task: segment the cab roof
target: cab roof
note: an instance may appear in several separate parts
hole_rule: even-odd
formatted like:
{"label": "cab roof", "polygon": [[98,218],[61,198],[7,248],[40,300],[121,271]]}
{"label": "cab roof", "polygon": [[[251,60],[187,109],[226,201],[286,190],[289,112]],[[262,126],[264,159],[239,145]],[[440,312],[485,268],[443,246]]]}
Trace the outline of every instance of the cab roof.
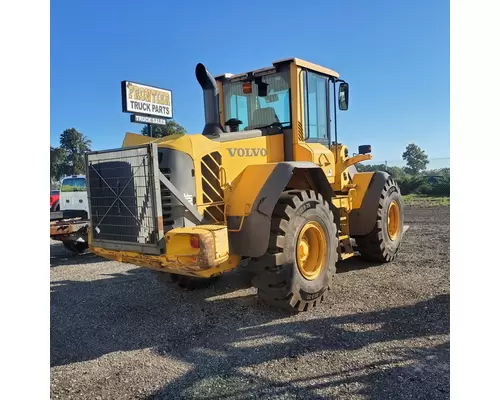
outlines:
{"label": "cab roof", "polygon": [[[294,62],[297,66],[301,67],[332,77],[339,78],[340,74],[335,71],[325,67],[297,58],[287,58],[272,62],[273,67],[269,67],[251,71],[252,73],[261,72],[272,69],[272,68],[280,65]],[[223,80],[227,79],[234,78],[246,75],[247,73],[235,74],[227,73],[215,76],[215,79],[219,80]]]}

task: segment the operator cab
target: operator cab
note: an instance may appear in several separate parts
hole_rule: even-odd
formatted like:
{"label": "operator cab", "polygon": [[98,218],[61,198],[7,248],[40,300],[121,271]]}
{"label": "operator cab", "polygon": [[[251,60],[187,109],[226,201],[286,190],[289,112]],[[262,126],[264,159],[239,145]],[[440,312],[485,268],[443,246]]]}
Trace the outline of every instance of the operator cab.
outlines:
{"label": "operator cab", "polygon": [[[207,96],[206,85],[207,79],[200,80],[199,71],[208,73],[200,63],[197,69],[197,78],[204,89],[205,97],[205,109],[210,111],[211,118],[207,118],[206,127],[218,127],[207,134],[215,140],[234,140],[252,137],[286,133],[289,130],[298,140],[313,143],[320,143],[329,148],[332,143],[332,135],[336,130],[336,100],[338,96],[338,108],[346,111],[348,107],[348,84],[340,79],[337,72],[297,58],[291,58],[274,62],[272,67],[257,70],[235,75],[226,73],[215,77],[211,96]],[[340,83],[337,96],[336,84]],[[333,107],[333,119],[331,113]]]}

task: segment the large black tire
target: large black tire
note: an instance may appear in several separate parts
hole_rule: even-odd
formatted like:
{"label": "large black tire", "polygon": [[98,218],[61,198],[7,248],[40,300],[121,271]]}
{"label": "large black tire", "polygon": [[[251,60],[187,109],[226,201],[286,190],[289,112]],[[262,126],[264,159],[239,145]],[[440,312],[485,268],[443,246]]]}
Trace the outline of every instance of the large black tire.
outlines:
{"label": "large black tire", "polygon": [[[394,259],[400,247],[403,234],[404,220],[404,216],[402,198],[399,188],[392,178],[389,176],[379,197],[379,202],[377,212],[376,224],[371,232],[364,236],[359,236],[355,238],[359,253],[365,260],[380,262],[390,262]],[[389,221],[388,219],[389,209],[394,207],[393,212],[399,213],[399,220],[393,225],[397,228],[397,232],[391,229],[392,236],[389,231]]]}
{"label": "large black tire", "polygon": [[88,243],[86,242],[63,241],[63,246],[68,250],[75,253],[84,253],[88,248]]}
{"label": "large black tire", "polygon": [[[292,311],[306,311],[320,304],[324,299],[332,284],[333,275],[335,274],[338,255],[338,235],[333,213],[330,204],[319,194],[311,190],[304,191],[291,190],[283,193],[273,211],[270,238],[268,249],[265,255],[259,258],[251,259],[248,266],[255,275],[252,283],[258,290],[258,296],[268,304]],[[318,262],[322,267],[317,269],[318,275],[306,278],[299,268],[297,257],[298,240],[304,227],[313,224],[321,227],[325,241],[323,251],[319,253],[323,262]]]}
{"label": "large black tire", "polygon": [[158,281],[169,284],[175,284],[180,287],[184,289],[190,290],[201,289],[211,286],[214,282],[220,278],[220,275],[214,277],[208,278],[200,278],[181,275],[163,272],[155,271]]}

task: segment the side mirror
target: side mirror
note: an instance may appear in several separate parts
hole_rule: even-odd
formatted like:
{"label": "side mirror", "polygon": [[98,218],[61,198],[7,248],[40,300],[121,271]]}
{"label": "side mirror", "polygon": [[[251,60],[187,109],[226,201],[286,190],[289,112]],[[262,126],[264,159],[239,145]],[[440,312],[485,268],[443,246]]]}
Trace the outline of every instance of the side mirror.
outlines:
{"label": "side mirror", "polygon": [[338,105],[340,110],[344,111],[348,109],[349,95],[349,84],[345,82],[341,82],[339,86],[339,94]]}
{"label": "side mirror", "polygon": [[359,145],[358,150],[358,154],[367,154],[371,153],[372,149],[371,150],[371,145]]}

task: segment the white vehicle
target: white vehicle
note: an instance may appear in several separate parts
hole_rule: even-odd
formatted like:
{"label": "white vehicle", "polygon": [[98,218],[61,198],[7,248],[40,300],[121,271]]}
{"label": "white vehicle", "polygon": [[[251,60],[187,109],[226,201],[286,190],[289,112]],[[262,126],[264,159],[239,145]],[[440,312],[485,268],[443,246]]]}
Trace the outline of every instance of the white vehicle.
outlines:
{"label": "white vehicle", "polygon": [[74,175],[65,177],[61,180],[61,184],[59,198],[59,211],[50,212],[50,236],[53,240],[57,240],[62,242],[65,248],[73,252],[81,253],[87,250],[88,246],[88,199],[85,175]]}
{"label": "white vehicle", "polygon": [[71,175],[73,176],[68,176],[62,179],[61,183],[59,205],[60,203],[60,210],[85,210],[88,214],[88,200],[86,183],[86,179],[85,175]]}

